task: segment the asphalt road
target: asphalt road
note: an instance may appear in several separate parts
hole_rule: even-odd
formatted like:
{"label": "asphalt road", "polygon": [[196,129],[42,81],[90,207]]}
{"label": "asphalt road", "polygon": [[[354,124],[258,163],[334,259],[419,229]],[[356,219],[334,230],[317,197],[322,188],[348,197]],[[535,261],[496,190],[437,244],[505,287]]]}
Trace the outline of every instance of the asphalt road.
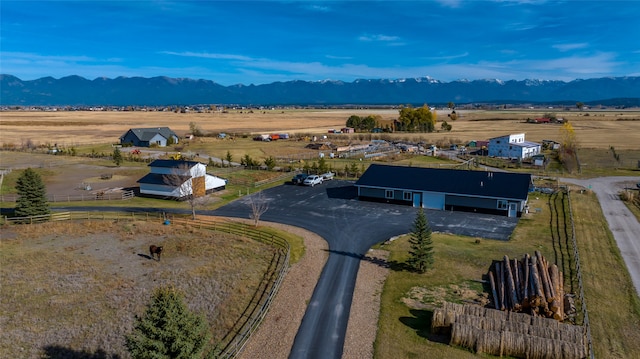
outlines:
{"label": "asphalt road", "polygon": [[[342,358],[344,340],[356,279],[361,259],[372,245],[409,232],[417,211],[414,207],[359,201],[356,197],[356,191],[352,182],[334,180],[314,187],[283,185],[263,191],[262,195],[269,203],[269,210],[262,215],[261,220],[282,223],[307,229],[323,237],[328,243],[330,253],[314,291],[291,350],[290,358]],[[491,215],[429,210],[425,211],[433,231],[504,240],[508,239],[517,223],[517,219]],[[248,196],[206,214],[231,217],[249,218],[251,212]]]}
{"label": "asphalt road", "polygon": [[635,184],[640,182],[640,177],[601,177],[592,179],[582,180],[565,178],[561,178],[560,181],[579,185],[592,190],[596,195],[600,203],[603,212],[629,272],[637,293],[640,295],[640,224],[636,218],[619,198],[619,192],[628,187],[636,188]]}

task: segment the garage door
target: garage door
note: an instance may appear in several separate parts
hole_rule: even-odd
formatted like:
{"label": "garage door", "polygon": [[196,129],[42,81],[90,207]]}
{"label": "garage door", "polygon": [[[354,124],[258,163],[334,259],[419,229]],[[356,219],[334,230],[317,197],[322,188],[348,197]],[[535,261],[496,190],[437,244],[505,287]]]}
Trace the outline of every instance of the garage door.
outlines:
{"label": "garage door", "polygon": [[425,192],[427,193],[423,193],[423,206],[426,208],[443,210],[445,205],[445,195],[441,193],[431,193]]}

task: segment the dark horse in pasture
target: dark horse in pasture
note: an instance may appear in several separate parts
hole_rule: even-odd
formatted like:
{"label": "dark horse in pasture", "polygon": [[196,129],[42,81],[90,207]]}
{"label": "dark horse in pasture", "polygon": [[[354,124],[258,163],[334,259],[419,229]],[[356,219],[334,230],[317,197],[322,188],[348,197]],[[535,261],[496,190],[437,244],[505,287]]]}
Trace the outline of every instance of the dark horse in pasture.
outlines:
{"label": "dark horse in pasture", "polygon": [[151,259],[154,259],[154,254],[157,254],[157,260],[160,261],[161,254],[163,250],[163,248],[164,247],[160,246],[151,245],[149,248]]}

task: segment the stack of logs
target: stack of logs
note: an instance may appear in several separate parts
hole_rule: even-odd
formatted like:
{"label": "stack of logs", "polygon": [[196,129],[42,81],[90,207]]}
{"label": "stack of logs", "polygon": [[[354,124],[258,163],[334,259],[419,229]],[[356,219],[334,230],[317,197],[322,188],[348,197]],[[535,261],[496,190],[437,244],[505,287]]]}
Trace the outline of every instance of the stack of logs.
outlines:
{"label": "stack of logs", "polygon": [[562,273],[554,263],[551,267],[541,253],[537,250],[534,256],[525,255],[522,261],[511,260],[505,255],[503,261],[496,261],[488,273],[495,309],[519,312],[528,312],[532,315],[556,319],[560,321],[564,320],[564,290]]}

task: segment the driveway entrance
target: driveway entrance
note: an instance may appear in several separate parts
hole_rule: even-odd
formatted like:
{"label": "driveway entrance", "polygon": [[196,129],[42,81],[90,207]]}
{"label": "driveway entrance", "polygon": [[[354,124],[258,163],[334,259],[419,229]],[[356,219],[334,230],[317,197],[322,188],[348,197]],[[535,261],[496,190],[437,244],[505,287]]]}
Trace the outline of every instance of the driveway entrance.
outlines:
{"label": "driveway entrance", "polygon": [[[372,245],[409,232],[417,213],[417,209],[409,206],[395,205],[357,200],[357,192],[352,182],[333,180],[314,187],[287,185],[278,186],[261,192],[270,205],[268,211],[262,215],[261,219],[300,227],[318,234],[328,242],[330,254],[315,288],[292,347],[290,358],[341,358],[348,319],[360,260]],[[425,213],[434,232],[442,232],[507,241],[519,219],[493,215],[433,210],[426,209]],[[207,214],[230,217],[249,218],[250,212],[249,199],[245,197]]]}

